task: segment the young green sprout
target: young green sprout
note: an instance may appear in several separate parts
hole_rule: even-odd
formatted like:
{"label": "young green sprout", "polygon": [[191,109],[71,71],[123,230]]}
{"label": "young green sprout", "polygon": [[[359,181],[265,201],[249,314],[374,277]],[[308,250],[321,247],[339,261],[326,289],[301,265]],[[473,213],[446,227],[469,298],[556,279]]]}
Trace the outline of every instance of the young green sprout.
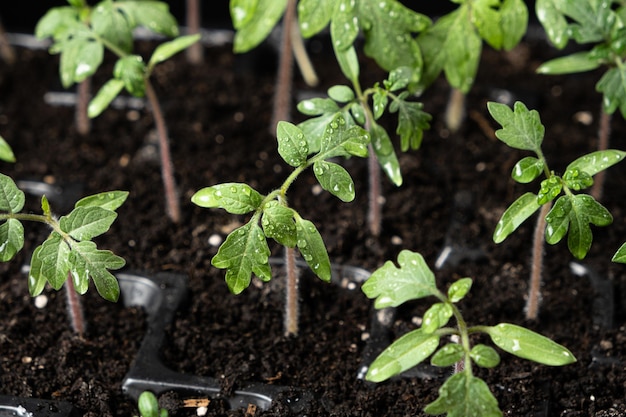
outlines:
{"label": "young green sprout", "polygon": [[151,391],[145,391],[140,394],[138,401],[138,408],[140,413],[140,417],[169,417],[169,412],[165,409],[159,407],[158,401],[156,397]]}
{"label": "young green sprout", "polygon": [[98,249],[92,239],[108,231],[117,216],[115,210],[123,204],[127,197],[128,192],[114,191],[98,194],[81,199],[69,214],[58,219],[52,215],[48,201],[45,196],[41,199],[42,214],[21,213],[25,202],[25,196],[10,177],[0,173],[0,261],[5,262],[10,261],[24,247],[24,234],[23,221],[33,221],[47,224],[52,230],[47,239],[33,251],[28,279],[29,293],[34,297],[40,294],[48,282],[53,289],[58,290],[66,283],[70,317],[76,332],[82,337],[85,327],[76,293],[83,295],[88,289],[90,280],[92,280],[99,294],[107,300],[114,302],[118,299],[120,290],[117,280],[109,271],[124,267],[125,261],[111,252]]}
{"label": "young green sprout", "polygon": [[156,33],[172,37],[178,36],[178,26],[174,17],[170,14],[166,3],[158,1],[120,1],[104,0],[92,7],[83,0],[68,0],[70,6],[56,7],[49,10],[38,22],[36,30],[37,37],[42,38],[52,37],[53,43],[49,52],[60,55],[60,75],[63,86],[67,88],[73,84],[82,82],[95,73],[103,61],[105,49],[112,52],[118,59],[114,68],[114,77],[105,84],[89,104],[87,111],[89,117],[93,118],[102,113],[124,88],[134,96],[147,97],[154,117],[159,143],[162,175],[168,216],[175,223],[180,221],[180,205],[174,175],[168,135],[164,117],[150,78],[155,66],[192,45],[199,40],[199,35],[182,36],[158,46],[146,64],[141,56],[132,53],[133,41],[133,30],[140,25]]}
{"label": "young green sprout", "polygon": [[[500,356],[494,348],[483,344],[472,344],[471,335],[482,333],[488,335],[493,343],[504,351],[524,359],[551,366],[561,366],[577,361],[569,350],[544,336],[514,324],[502,323],[492,326],[479,325],[469,326],[457,306],[470,290],[472,283],[471,278],[463,278],[453,283],[445,293],[437,288],[434,275],[420,254],[404,250],[398,255],[398,267],[389,261],[373,273],[361,288],[369,298],[375,299],[375,308],[396,307],[411,300],[433,297],[439,300],[431,305],[424,314],[421,327],[402,336],[383,351],[369,367],[366,379],[375,382],[382,382],[421,363],[431,356],[431,365],[445,367],[461,364],[455,367],[458,371],[448,378],[439,390],[439,397],[425,407],[424,412],[435,415],[496,417],[502,415],[498,403],[485,382],[474,374],[473,365],[485,368],[493,368],[499,364]],[[456,336],[460,342],[448,342],[450,336]],[[456,322],[456,327],[447,326],[452,317]]]}
{"label": "young green sprout", "polygon": [[[277,127],[278,153],[294,169],[280,187],[264,196],[248,185],[241,183],[224,183],[201,189],[193,195],[192,202],[199,206],[209,208],[222,208],[233,214],[251,214],[250,221],[229,234],[212,260],[212,265],[226,270],[226,281],[231,292],[238,294],[250,285],[252,273],[264,281],[268,281],[273,277],[269,261],[270,250],[266,239],[273,239],[288,249],[298,248],[304,259],[314,273],[323,281],[331,281],[331,269],[329,257],[320,233],[312,222],[303,218],[296,210],[289,206],[287,195],[288,189],[301,173],[311,167],[321,187],[346,203],[355,199],[354,182],[347,171],[331,159],[339,157],[366,157],[369,135],[361,127],[348,125],[342,115],[337,115],[327,124],[320,142],[316,143],[298,127],[282,120]],[[294,297],[287,301],[285,315],[285,334],[290,335],[298,334],[297,303],[297,274],[288,274],[287,293]]]}
{"label": "young green sprout", "polygon": [[520,183],[529,183],[544,175],[537,193],[528,192],[522,195],[506,209],[498,223],[493,235],[494,242],[499,243],[503,241],[533,214],[541,208],[533,248],[533,264],[531,268],[531,281],[526,314],[530,320],[538,317],[543,250],[543,243],[556,244],[567,235],[567,244],[570,251],[577,259],[582,259],[587,255],[593,240],[591,225],[604,226],[611,224],[613,219],[608,210],[588,194],[579,192],[592,186],[594,176],[624,159],[626,152],[615,150],[596,151],[579,158],[569,164],[562,175],[558,175],[550,169],[541,148],[545,130],[537,111],[528,109],[523,103],[517,101],[512,109],[503,104],[491,102],[487,106],[491,115],[503,128],[495,132],[498,139],[512,148],[534,152],[536,156],[526,156],[515,164],[511,175],[514,180]]}

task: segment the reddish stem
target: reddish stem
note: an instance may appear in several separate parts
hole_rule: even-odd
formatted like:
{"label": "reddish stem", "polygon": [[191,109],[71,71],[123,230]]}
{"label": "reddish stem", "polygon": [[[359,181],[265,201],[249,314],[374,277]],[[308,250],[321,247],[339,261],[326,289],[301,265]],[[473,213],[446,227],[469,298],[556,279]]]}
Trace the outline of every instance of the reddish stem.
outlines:
{"label": "reddish stem", "polygon": [[[191,35],[200,33],[200,24],[201,8],[199,0],[186,0],[186,23],[188,31],[187,34]],[[201,64],[203,61],[203,48],[201,42],[196,42],[186,49],[186,56],[189,63],[196,64]]]}
{"label": "reddish stem", "polygon": [[369,178],[369,203],[368,222],[370,233],[374,236],[379,236],[382,228],[382,202],[381,179],[381,171],[380,166],[374,152],[372,145],[370,143],[369,148],[368,166]]}
{"label": "reddish stem", "polygon": [[296,254],[294,248],[285,247],[285,265],[287,280],[285,292],[286,296],[285,303],[285,315],[284,320],[285,336],[297,336],[299,331],[299,302],[298,298],[299,276],[296,261]]}
{"label": "reddish stem", "polygon": [[[598,151],[602,151],[607,150],[609,146],[611,126],[611,120],[612,116],[601,108],[600,116],[598,137]],[[599,171],[594,177],[594,183],[590,191],[591,196],[595,199],[599,201],[602,197],[606,171]]]}
{"label": "reddish stem", "polygon": [[91,127],[91,121],[88,115],[88,108],[91,92],[91,77],[88,77],[77,85],[77,98],[75,112],[75,120],[77,132],[81,135],[85,136],[90,133]]}
{"label": "reddish stem", "polygon": [[535,320],[538,318],[539,306],[541,299],[541,289],[543,266],[543,261],[546,223],[545,219],[551,208],[552,203],[547,203],[542,205],[538,216],[533,238],[531,273],[529,285],[529,292],[525,311],[527,320]]}
{"label": "reddish stem", "polygon": [[9,42],[3,25],[0,21],[0,54],[5,62],[9,65],[13,65],[16,60],[16,54],[14,49]]}
{"label": "reddish stem", "polygon": [[291,32],[295,18],[296,4],[294,0],[288,0],[287,7],[283,18],[282,27],[282,33],[277,81],[274,98],[273,111],[271,126],[272,131],[274,132],[279,121],[290,121],[291,96],[291,92],[293,73],[293,54],[291,46]]}
{"label": "reddish stem", "polygon": [[86,331],[86,326],[81,301],[78,294],[75,289],[71,273],[68,273],[68,277],[65,284],[65,291],[69,317],[72,328],[77,335],[81,338],[83,337]]}
{"label": "reddish stem", "polygon": [[153,114],[158,136],[161,162],[162,179],[164,184],[167,213],[171,220],[175,223],[179,223],[181,218],[180,207],[177,188],[174,176],[174,170],[170,151],[170,147],[168,134],[161,108],[155,92],[149,80],[145,79],[146,94]]}

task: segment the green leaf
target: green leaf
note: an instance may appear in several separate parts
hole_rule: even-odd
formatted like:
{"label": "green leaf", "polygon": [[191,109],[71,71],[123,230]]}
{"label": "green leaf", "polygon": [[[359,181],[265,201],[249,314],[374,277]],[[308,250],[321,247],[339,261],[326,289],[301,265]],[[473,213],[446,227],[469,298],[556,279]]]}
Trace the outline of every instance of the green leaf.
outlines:
{"label": "green leaf", "polygon": [[138,402],[138,408],[142,417],[159,417],[159,406],[158,401],[156,397],[152,392],[148,391],[143,391],[139,397]]}
{"label": "green leaf", "polygon": [[403,180],[401,175],[399,162],[390,139],[385,129],[373,121],[370,130],[372,147],[375,153],[379,163],[389,178],[396,186],[400,186]]}
{"label": "green leaf", "polygon": [[448,297],[450,302],[454,303],[458,302],[464,298],[471,288],[473,282],[471,278],[461,278],[453,283],[448,290]]}
{"label": "green leaf", "polygon": [[230,10],[230,15],[235,29],[238,30],[248,24],[253,18],[257,8],[259,0],[230,0],[229,8]]}
{"label": "green leaf", "polygon": [[626,243],[624,243],[613,256],[612,261],[618,263],[626,263]]}
{"label": "green leaf", "polygon": [[323,189],[329,192],[345,202],[353,201],[355,197],[354,183],[349,173],[344,168],[337,164],[326,161],[319,161],[314,163],[313,170],[316,177]]}
{"label": "green leaf", "polygon": [[421,327],[425,334],[429,334],[446,325],[453,314],[452,306],[447,303],[434,303],[425,313],[423,317],[422,325]]}
{"label": "green leaf", "polygon": [[546,242],[553,245],[559,242],[566,234],[569,228],[569,221],[570,213],[572,208],[570,198],[567,196],[562,196],[557,200],[552,208],[546,216],[546,225],[545,236]]}
{"label": "green leaf", "polygon": [[511,176],[514,180],[520,183],[530,183],[542,174],[544,169],[544,162],[536,157],[529,156],[524,158],[517,162],[512,171]]}
{"label": "green leaf", "polygon": [[[235,14],[237,16],[237,23],[239,26],[235,35],[234,42],[234,52],[239,53],[246,52],[254,48],[262,42],[269,34],[283,15],[287,5],[287,0],[258,0],[256,7],[252,10],[253,15],[249,17],[241,13],[236,9]],[[231,4],[231,13],[233,12],[233,8]]]}
{"label": "green leaf", "polygon": [[46,196],[44,195],[42,195],[41,201],[41,205],[42,211],[45,216],[51,217],[52,215],[49,202]]}
{"label": "green leaf", "polygon": [[298,9],[298,19],[301,33],[304,38],[309,38],[323,30],[329,23],[332,16],[336,4],[335,0],[300,0],[297,5]]}
{"label": "green leaf", "polygon": [[565,184],[569,189],[577,191],[593,186],[593,178],[587,173],[576,168],[566,171],[562,178]]}
{"label": "green leaf", "polygon": [[377,120],[383,115],[385,110],[387,106],[389,97],[386,91],[377,90],[372,96],[373,102],[373,109],[374,119]]}
{"label": "green leaf", "polygon": [[410,67],[403,66],[391,70],[389,74],[388,79],[383,82],[387,90],[393,92],[407,87],[411,81],[413,76],[413,72]]}
{"label": "green leaf", "polygon": [[618,150],[610,149],[608,150],[592,152],[577,159],[568,165],[565,172],[572,170],[577,169],[586,173],[592,176],[622,161],[626,155],[626,152]]}
{"label": "green leaf", "polygon": [[2,160],[6,162],[15,162],[16,160],[15,156],[10,146],[2,136],[0,136],[0,160]]}
{"label": "green leaf", "polygon": [[[37,259],[35,264],[37,268],[31,270],[30,274],[33,281],[38,283],[42,280],[48,281],[55,290],[59,290],[66,281],[70,267],[69,258],[70,249],[58,233],[54,232],[40,245],[40,250],[33,252],[33,258],[36,254]],[[37,283],[36,287],[41,285]]]}
{"label": "green leaf", "polygon": [[35,30],[35,36],[40,39],[52,37],[56,40],[65,37],[67,32],[78,26],[82,25],[79,18],[79,11],[73,7],[63,6],[49,9],[41,19],[37,23]]}
{"label": "green leaf", "polygon": [[569,74],[590,71],[598,68],[602,63],[600,60],[591,56],[590,52],[584,51],[586,52],[579,52],[566,56],[553,59],[544,63],[539,67],[537,68],[536,72],[542,74],[549,74],[553,75],[562,74]]}
{"label": "green leaf", "polygon": [[239,294],[250,285],[252,272],[263,281],[271,280],[271,269],[268,262],[270,253],[265,236],[259,225],[249,222],[230,233],[220,247],[217,253],[212,259],[212,265],[218,268],[227,270],[225,279],[230,291],[235,294]]}
{"label": "green leaf", "polygon": [[395,106],[390,111],[395,112],[397,105],[398,115],[398,124],[396,132],[401,137],[401,148],[404,153],[410,149],[417,150],[421,145],[424,130],[430,129],[431,115],[423,111],[423,104],[418,102],[410,102],[400,99],[393,98]]}
{"label": "green leaf", "polygon": [[604,74],[596,85],[596,91],[597,91],[603,94],[603,111],[609,114],[613,114],[618,107],[622,115],[626,118],[626,69],[615,68],[611,68]]}
{"label": "green leaf", "polygon": [[304,259],[315,274],[324,281],[330,282],[331,278],[331,269],[330,260],[323,240],[319,232],[313,223],[309,221],[296,216],[297,240],[297,245]]}
{"label": "green leaf", "polygon": [[23,248],[24,242],[24,228],[20,221],[13,219],[8,219],[0,225],[0,262],[6,262],[12,259],[15,255],[18,252]]}
{"label": "green leaf", "polygon": [[514,105],[513,111],[507,105],[493,102],[488,102],[488,109],[491,115],[503,128],[496,131],[496,136],[510,147],[517,149],[534,151],[536,152],[540,151],[545,131],[545,129],[541,122],[539,114],[536,110],[528,110],[524,104],[518,101]]}
{"label": "green leaf", "polygon": [[472,9],[472,20],[480,36],[490,45],[495,49],[501,49],[503,42],[503,28],[501,20],[501,15],[498,10],[493,7],[498,5],[499,1],[497,0],[484,0],[474,2]]}
{"label": "green leaf", "polygon": [[374,382],[380,382],[399,374],[421,363],[435,351],[439,344],[439,335],[435,334],[426,334],[421,329],[417,329],[406,334],[395,341],[382,352],[374,361],[370,366],[366,375],[366,380]]}
{"label": "green leaf", "polygon": [[[356,8],[356,2],[349,0],[339,0],[336,4],[330,27],[331,37],[336,56],[338,51],[344,51],[352,47],[353,43],[357,36],[359,31],[359,19]],[[352,80],[349,76],[348,78]]]}
{"label": "green leaf", "polygon": [[439,390],[439,397],[433,402],[427,405],[424,409],[425,413],[434,415],[445,414],[449,417],[466,417],[470,416],[491,417],[501,417],[502,413],[499,408],[497,401],[484,381],[466,372],[460,372],[448,378]]}
{"label": "green leaf", "polygon": [[528,192],[521,196],[506,209],[498,223],[494,232],[493,239],[495,243],[501,243],[527,219],[538,210],[540,206],[537,201],[537,197],[535,194]]}
{"label": "green leaf", "polygon": [[94,74],[102,62],[104,53],[104,48],[102,44],[95,39],[93,35],[87,28],[82,27],[78,27],[62,39],[59,39],[57,43],[52,46],[51,53],[61,53],[60,64],[59,71],[63,87],[68,88],[74,83],[80,82]]}
{"label": "green leaf", "polygon": [[132,22],[129,22],[128,15],[118,8],[116,3],[109,1],[102,1],[93,8],[90,19],[91,27],[100,37],[121,50],[126,53],[130,53],[132,50],[133,39],[132,30]]}
{"label": "green leaf", "polygon": [[339,49],[337,45],[333,44],[335,56],[342,72],[347,79],[354,83],[358,82],[360,71],[359,63],[357,54],[355,48],[351,46],[345,49]]}
{"label": "green leaf", "polygon": [[460,361],[464,358],[464,352],[463,348],[460,344],[454,343],[448,343],[436,352],[431,358],[431,365],[441,367],[446,367],[451,366]]}
{"label": "green leaf", "polygon": [[[391,71],[402,66],[419,69],[422,67],[422,55],[413,35],[430,27],[431,21],[427,16],[417,13],[395,0],[359,0],[358,5],[358,23],[365,36],[364,53],[374,59],[380,67],[387,71]],[[333,25],[335,22],[335,17],[333,17]]]}
{"label": "green leaf", "polygon": [[14,181],[9,177],[3,174],[0,174],[0,211],[12,213],[18,213],[24,206],[25,200],[25,196],[23,192],[19,190]]}
{"label": "green leaf", "polygon": [[568,23],[565,16],[561,13],[557,7],[557,3],[553,0],[536,0],[535,8],[536,10],[536,15],[544,28],[550,40],[557,48],[561,49],[565,47],[569,39]]}
{"label": "green leaf", "polygon": [[300,112],[306,115],[314,116],[331,113],[332,114],[338,113],[340,109],[334,100],[326,98],[313,98],[311,99],[304,100],[298,103],[297,108]]}
{"label": "green leaf", "polygon": [[115,78],[122,80],[127,91],[133,95],[139,97],[145,96],[145,85],[146,67],[141,56],[137,55],[130,55],[119,59],[118,60],[114,68],[114,74]]}
{"label": "green leaf", "polygon": [[379,309],[387,307],[396,307],[409,300],[423,298],[438,293],[433,272],[428,267],[421,254],[402,249],[398,256],[399,269],[390,260],[374,272],[362,286],[362,290],[368,298],[376,298],[375,307]]}
{"label": "green leaf", "polygon": [[502,323],[495,326],[486,328],[485,331],[491,338],[493,343],[505,351],[521,358],[526,359],[542,364],[552,366],[560,366],[577,362],[574,356],[568,349],[544,336],[522,327],[512,324]]}
{"label": "green leaf", "polygon": [[488,346],[482,344],[478,344],[473,347],[470,353],[470,356],[475,363],[479,366],[485,368],[492,368],[496,366],[500,363],[500,357],[496,350]]}
{"label": "green leaf", "polygon": [[134,25],[142,26],[156,33],[169,37],[174,37],[179,35],[178,23],[175,18],[169,11],[169,7],[167,3],[162,1],[144,0],[139,0],[135,1],[119,1],[115,2],[116,6],[132,18]]}
{"label": "green leaf", "polygon": [[354,102],[350,104],[350,112],[353,117],[358,124],[362,126],[366,123],[366,116],[365,111],[360,103],[356,102]]}
{"label": "green leaf", "polygon": [[111,225],[117,217],[117,214],[113,211],[97,207],[77,207],[68,215],[60,218],[59,223],[61,230],[68,234],[73,238],[80,241],[85,240],[90,240],[108,231]]}
{"label": "green leaf", "polygon": [[88,108],[88,115],[90,118],[94,118],[100,115],[118,95],[124,87],[124,81],[116,79],[112,79],[107,81],[90,102]]}
{"label": "green leaf", "polygon": [[424,69],[421,81],[422,89],[432,83],[443,69],[447,79],[451,86],[467,93],[474,82],[482,49],[482,42],[472,23],[467,5],[463,5],[456,10],[442,17],[432,26],[418,37],[418,42],[424,58]]}
{"label": "green leaf", "polygon": [[316,160],[327,159],[338,156],[346,157],[357,154],[363,154],[363,150],[369,142],[369,137],[366,131],[360,127],[355,125],[349,126],[342,114],[337,114],[326,127],[321,143],[319,154],[315,157]]}
{"label": "green leaf", "polygon": [[328,88],[328,96],[337,102],[344,103],[350,102],[355,99],[355,95],[353,90],[349,87],[344,85],[336,85]]}
{"label": "green leaf", "polygon": [[109,301],[114,302],[118,301],[120,290],[117,279],[108,271],[122,268],[125,264],[125,260],[109,251],[97,249],[96,244],[90,241],[84,241],[72,244],[71,258],[71,267],[70,272],[75,283],[81,283],[77,290],[86,291],[88,283],[88,277],[91,277],[100,296]]}
{"label": "green leaf", "polygon": [[234,214],[245,214],[257,210],[260,206],[263,200],[263,196],[247,184],[239,183],[224,183],[204,188],[198,191],[192,196],[191,201],[198,206],[206,208],[223,208],[228,212]]}
{"label": "green leaf", "polygon": [[114,211],[123,205],[127,198],[129,193],[125,191],[109,191],[85,197],[75,203],[75,207],[99,207],[103,209]]}
{"label": "green leaf", "polygon": [[261,222],[264,232],[267,237],[272,238],[284,246],[292,248],[296,246],[297,242],[297,236],[296,225],[294,221],[294,212],[291,208],[281,205],[274,201],[267,204],[263,212]]}
{"label": "green leaf", "polygon": [[31,259],[28,280],[29,292],[31,297],[35,297],[41,293],[45,287],[47,280],[43,272],[43,263],[41,260],[41,255],[42,246],[37,246],[33,252]]}
{"label": "green leaf", "polygon": [[593,238],[589,225],[593,224],[596,226],[606,226],[612,223],[613,219],[609,211],[599,203],[590,195],[581,194],[570,197],[572,208],[570,212],[570,229],[568,235],[568,247],[571,253],[578,259],[583,259],[588,252],[591,246]]}
{"label": "green leaf", "polygon": [[551,176],[551,177],[544,180],[541,183],[540,189],[537,195],[537,200],[538,204],[542,205],[547,203],[551,201],[555,198],[561,193],[562,189],[562,184],[561,179],[555,176]]}
{"label": "green leaf", "polygon": [[503,43],[502,45],[505,50],[511,50],[519,43],[527,31],[529,13],[526,4],[523,0],[504,0],[500,8],[501,22],[503,33]]}
{"label": "green leaf", "polygon": [[148,67],[151,69],[157,64],[165,61],[176,54],[186,49],[200,40],[200,34],[183,36],[182,36],[168,42],[160,44],[154,51],[149,61]]}
{"label": "green leaf", "polygon": [[298,167],[306,162],[309,151],[307,142],[301,129],[291,123],[284,121],[279,121],[277,127],[277,131],[278,151],[285,162],[294,167]]}
{"label": "green leaf", "polygon": [[307,145],[310,153],[317,153],[320,151],[322,142],[324,139],[327,128],[333,121],[338,116],[344,117],[344,120],[348,119],[348,120],[352,121],[351,116],[338,110],[339,111],[325,113],[315,118],[309,119],[297,125],[302,131],[307,141]]}

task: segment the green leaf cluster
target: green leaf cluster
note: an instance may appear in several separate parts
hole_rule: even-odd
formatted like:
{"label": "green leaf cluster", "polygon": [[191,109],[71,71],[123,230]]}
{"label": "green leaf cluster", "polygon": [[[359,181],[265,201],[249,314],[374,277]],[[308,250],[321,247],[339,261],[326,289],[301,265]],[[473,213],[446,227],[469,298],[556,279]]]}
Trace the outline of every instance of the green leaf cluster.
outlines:
{"label": "green leaf cluster", "polygon": [[65,88],[82,81],[96,72],[102,62],[105,50],[111,50],[119,59],[114,70],[114,78],[105,84],[90,104],[88,111],[90,118],[99,115],[124,88],[130,93],[136,96],[143,96],[145,92],[144,79],[149,76],[154,66],[186,48],[198,40],[199,36],[184,36],[162,44],[155,50],[148,63],[144,64],[142,56],[132,54],[133,44],[133,29],[142,26],[156,33],[170,37],[178,36],[178,24],[170,12],[167,3],[153,0],[103,0],[92,7],[81,1],[69,1],[70,5],[50,9],[38,22],[35,33],[38,38],[53,38],[53,43],[49,51],[54,54],[60,54],[60,75],[62,83]]}
{"label": "green leaf cluster", "polygon": [[[396,307],[408,301],[432,296],[439,300],[424,312],[421,327],[402,336],[383,351],[369,367],[366,379],[375,382],[384,381],[421,363],[430,357],[431,365],[445,367],[462,362],[465,368],[447,379],[439,390],[439,397],[425,407],[424,411],[429,414],[446,414],[450,416],[502,416],[497,401],[484,381],[473,375],[472,364],[486,368],[493,368],[499,364],[500,356],[494,348],[482,344],[470,345],[470,334],[481,333],[488,335],[496,346],[504,351],[519,357],[550,366],[561,366],[577,361],[569,350],[553,341],[528,329],[513,324],[503,323],[493,326],[478,326],[468,327],[456,304],[466,296],[472,285],[471,278],[463,278],[452,284],[445,294],[436,287],[434,275],[420,254],[404,250],[398,256],[398,267],[389,260],[371,275],[361,288],[369,298],[375,299],[375,308]],[[441,338],[455,334],[460,339],[459,343],[449,342],[440,347]],[[452,316],[457,321],[457,327],[446,327]]]}
{"label": "green leaf cluster", "polygon": [[311,150],[310,141],[300,127],[282,120],[277,127],[278,150],[281,156],[294,170],[279,189],[263,195],[248,185],[240,183],[224,183],[201,189],[193,195],[192,202],[201,207],[220,208],[237,215],[253,213],[249,221],[229,234],[212,260],[213,265],[226,271],[225,279],[231,292],[238,294],[250,285],[252,274],[264,281],[271,280],[272,274],[269,259],[270,251],[267,240],[272,239],[286,247],[292,248],[297,247],[312,271],[322,280],[331,281],[331,267],[326,247],[318,230],[312,222],[301,217],[298,212],[288,205],[286,196],[287,190],[300,173],[311,167],[321,187],[345,202],[353,201],[355,194],[353,179],[345,169],[331,160],[336,157],[367,156],[367,148],[370,138],[366,131],[355,125],[349,125],[340,113],[329,121],[319,141],[315,143],[314,151]]}
{"label": "green leaf cluster", "polygon": [[603,110],[611,115],[619,108],[623,116],[626,117],[626,68],[624,64],[626,57],[626,8],[622,1],[612,0],[537,0],[536,5],[537,16],[545,29],[551,42],[560,49],[564,48],[571,39],[579,44],[595,44],[590,50],[574,53],[548,61],[540,66],[537,71],[546,74],[567,74],[593,70],[604,65],[608,68],[596,85],[596,90],[604,95]]}
{"label": "green leaf cluster", "polygon": [[612,223],[612,217],[606,208],[589,195],[573,193],[589,188],[593,183],[593,176],[626,158],[626,152],[614,149],[593,152],[579,158],[569,164],[562,175],[558,175],[551,171],[541,150],[545,129],[536,111],[527,109],[523,103],[517,102],[512,109],[504,104],[489,102],[487,107],[492,116],[503,128],[495,132],[498,138],[512,148],[534,152],[536,156],[525,157],[516,163],[511,175],[514,180],[521,183],[529,183],[544,175],[545,179],[541,182],[539,191],[535,194],[530,192],[523,194],[506,209],[496,227],[493,237],[494,242],[499,243],[503,241],[544,204],[554,204],[546,217],[545,240],[550,244],[556,244],[566,236],[569,250],[578,259],[584,258],[591,247],[593,236],[590,225],[606,226]]}
{"label": "green leaf cluster", "polygon": [[465,93],[469,91],[474,81],[480,59],[483,40],[496,49],[510,50],[517,45],[526,31],[528,19],[528,11],[524,0],[460,0],[455,2],[460,4],[456,10],[442,17],[416,38],[423,56],[424,65],[419,87],[423,89],[432,83],[443,70],[450,85]]}
{"label": "green leaf cluster", "polygon": [[[300,123],[297,127],[304,132],[309,150],[316,152],[320,150],[326,128],[336,117],[341,117],[349,128],[360,127],[367,127],[371,138],[372,148],[381,167],[394,184],[401,185],[402,179],[398,158],[388,132],[377,122],[387,108],[392,113],[398,113],[398,123],[396,132],[400,137],[401,151],[420,148],[424,130],[429,129],[431,117],[428,113],[424,112],[422,103],[409,101],[409,92],[404,90],[410,83],[414,73],[407,67],[399,67],[389,73],[389,77],[380,84],[376,84],[371,88],[361,92],[357,79],[354,90],[347,86],[333,86],[328,91],[328,98],[314,98],[301,101],[297,107],[301,113],[313,117]],[[366,146],[355,150],[359,156],[366,156],[367,152]],[[358,68],[358,62],[354,68]],[[369,101],[371,96],[371,108]]]}
{"label": "green leaf cluster", "polygon": [[115,210],[123,204],[127,197],[127,192],[115,191],[98,194],[84,198],[76,203],[74,209],[67,215],[57,220],[52,216],[48,201],[44,195],[41,202],[43,215],[26,214],[20,213],[24,206],[25,196],[10,177],[0,174],[0,242],[0,261],[5,262],[10,261],[24,246],[24,229],[21,221],[36,221],[48,224],[53,229],[47,239],[39,246],[33,252],[28,280],[30,295],[35,296],[41,293],[48,282],[56,291],[61,288],[69,276],[73,281],[76,291],[83,295],[87,290],[91,279],[102,297],[110,301],[116,301],[119,296],[119,286],[116,279],[109,271],[124,267],[125,261],[111,252],[98,249],[92,239],[108,231],[117,216]]}
{"label": "green leaf cluster", "polygon": [[140,394],[138,401],[138,408],[140,413],[140,417],[169,417],[169,412],[164,408],[160,408],[156,397],[151,391],[145,391]]}

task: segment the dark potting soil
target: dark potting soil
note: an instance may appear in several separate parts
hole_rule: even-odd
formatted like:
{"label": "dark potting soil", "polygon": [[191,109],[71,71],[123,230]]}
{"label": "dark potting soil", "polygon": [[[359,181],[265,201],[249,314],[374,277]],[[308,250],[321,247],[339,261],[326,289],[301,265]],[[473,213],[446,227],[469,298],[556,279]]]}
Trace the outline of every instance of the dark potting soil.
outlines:
{"label": "dark potting soil", "polygon": [[[163,351],[164,362],[175,371],[218,378],[225,394],[255,382],[306,388],[313,398],[298,415],[319,416],[416,416],[435,396],[448,370],[424,378],[414,375],[375,385],[356,379],[368,335],[371,304],[358,288],[350,291],[304,276],[301,285],[301,330],[298,338],[283,338],[281,278],[262,285],[256,282],[240,296],[229,295],[222,272],[209,264],[218,247],[209,244],[248,219],[193,206],[188,199],[199,188],[223,182],[247,182],[263,193],[277,187],[290,171],[277,155],[275,139],[268,129],[274,85],[273,56],[257,52],[235,58],[228,47],[207,49],[206,65],[191,68],[181,57],[157,67],[155,81],[168,124],[182,203],[183,223],[174,226],[166,218],[151,115],[143,109],[110,109],[94,121],[91,135],[80,138],[73,126],[73,109],[46,104],[44,93],[59,89],[57,60],[43,51],[19,50],[19,61],[12,67],[0,67],[0,132],[12,146],[19,162],[2,165],[2,172],[16,179],[38,179],[61,185],[82,184],[84,195],[114,189],[129,190],[130,195],[110,233],[98,238],[99,245],[123,256],[132,270],[183,272],[190,277],[190,294],[172,324]],[[446,242],[480,255],[445,264],[436,274],[442,288],[461,276],[474,277],[472,293],[460,304],[467,320],[474,324],[518,323],[539,332],[570,348],[579,362],[562,368],[545,367],[504,354],[497,369],[475,371],[488,382],[506,416],[616,416],[625,414],[626,278],[623,265],[612,264],[609,259],[626,237],[626,165],[610,169],[602,203],[614,214],[614,224],[606,229],[594,229],[594,245],[582,264],[594,270],[615,292],[599,295],[597,282],[570,272],[571,257],[564,244],[547,248],[541,313],[538,322],[524,321],[532,224],[524,225],[500,246],[490,240],[496,223],[506,206],[530,187],[515,184],[509,177],[512,165],[526,153],[509,149],[491,135],[496,126],[486,112],[486,100],[513,97],[538,110],[546,127],[545,152],[554,170],[561,170],[575,158],[594,149],[601,96],[593,90],[599,72],[567,77],[535,76],[534,69],[555,51],[529,42],[506,54],[485,49],[477,81],[467,100],[468,117],[459,133],[448,133],[442,121],[448,93],[446,82],[440,79],[422,99],[434,118],[420,150],[400,155],[404,184],[398,188],[383,180],[385,200],[382,236],[374,239],[366,230],[367,187],[365,162],[355,158],[342,162],[356,181],[357,199],[347,204],[316,190],[314,176],[305,172],[290,191],[291,205],[318,226],[333,261],[373,270],[405,248],[421,252],[432,268]],[[39,225],[26,224],[26,246],[14,261],[0,266],[0,394],[66,400],[91,416],[129,416],[136,412],[134,403],[121,392],[121,382],[146,331],[143,312],[102,301],[92,287],[84,299],[89,329],[83,340],[73,335],[67,322],[62,294],[46,290],[47,304],[39,309],[28,295],[26,278],[21,269],[35,245],[48,233]],[[344,82],[324,43],[313,42],[312,55],[324,85],[313,90],[295,81],[298,95],[321,94],[331,84]],[[391,338],[413,329],[429,300],[410,303],[397,311]],[[613,147],[624,149],[626,126],[620,115],[613,118]],[[225,410],[222,401],[210,401],[207,416],[244,416],[247,410]],[[196,410],[182,407],[183,394],[167,395],[174,416],[196,415]],[[365,59],[363,86],[382,79],[384,75]],[[255,416],[286,416],[287,406],[278,399],[268,411],[256,410]],[[600,296],[615,303],[613,312],[600,310],[611,303],[593,303]],[[110,72],[102,70],[93,83],[100,87]],[[29,195],[28,210],[39,211],[37,198]],[[469,203],[455,208],[455,196],[465,196]]]}

